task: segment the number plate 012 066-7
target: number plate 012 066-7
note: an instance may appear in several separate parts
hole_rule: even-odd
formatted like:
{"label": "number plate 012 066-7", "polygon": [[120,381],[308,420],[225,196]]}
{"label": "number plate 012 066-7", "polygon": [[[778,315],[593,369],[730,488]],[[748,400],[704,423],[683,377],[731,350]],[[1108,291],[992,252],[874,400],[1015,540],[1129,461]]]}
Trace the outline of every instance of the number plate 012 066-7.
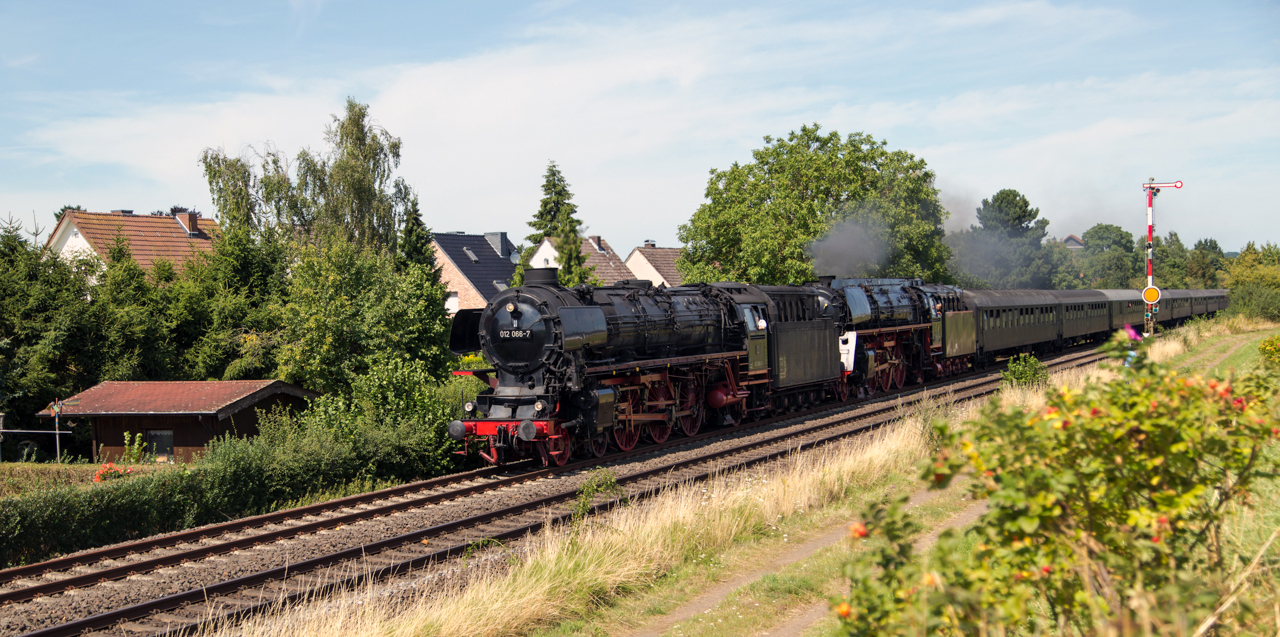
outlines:
{"label": "number plate 012 066-7", "polygon": [[505,339],[521,339],[530,338],[532,334],[532,330],[499,330],[499,337]]}

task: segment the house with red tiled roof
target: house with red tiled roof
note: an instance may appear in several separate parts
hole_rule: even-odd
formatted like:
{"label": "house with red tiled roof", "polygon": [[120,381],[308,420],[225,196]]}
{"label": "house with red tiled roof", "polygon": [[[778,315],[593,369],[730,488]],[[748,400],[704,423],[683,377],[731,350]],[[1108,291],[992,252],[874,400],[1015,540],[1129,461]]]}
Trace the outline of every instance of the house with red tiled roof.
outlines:
{"label": "house with red tiled roof", "polygon": [[[585,266],[590,267],[595,266],[595,275],[608,287],[617,281],[637,278],[606,241],[599,234],[582,237],[581,253],[586,257]],[[558,267],[558,251],[550,237],[542,239],[530,260],[530,268],[551,268]]]}
{"label": "house with red tiled roof", "polygon": [[681,285],[684,277],[674,264],[681,253],[681,248],[669,248],[657,247],[654,241],[645,241],[644,246],[636,248],[630,253],[625,262],[627,266],[634,274],[635,278],[651,281],[655,286],[662,285],[673,287]]}
{"label": "house with red tiled roof", "polygon": [[133,258],[140,266],[149,271],[156,261],[164,259],[180,269],[184,263],[196,253],[212,251],[212,236],[218,231],[217,223],[194,212],[173,214],[159,213],[136,215],[131,211],[119,210],[107,213],[70,210],[64,212],[45,246],[62,256],[97,256],[105,261],[116,237],[120,236],[128,242]]}
{"label": "house with red tiled roof", "polygon": [[[124,433],[142,434],[147,450],[162,460],[188,462],[194,459],[214,437],[225,435],[248,436],[258,434],[258,414],[280,406],[300,411],[320,394],[277,380],[241,380],[237,381],[106,381],[65,400],[60,415],[63,424],[87,418],[91,427],[95,462],[117,461],[124,453]],[[53,418],[51,411],[43,410],[36,415],[43,418]]]}
{"label": "house with red tiled roof", "polygon": [[1064,245],[1069,249],[1074,250],[1084,249],[1085,245],[1084,241],[1080,238],[1073,234],[1069,234],[1063,241]]}

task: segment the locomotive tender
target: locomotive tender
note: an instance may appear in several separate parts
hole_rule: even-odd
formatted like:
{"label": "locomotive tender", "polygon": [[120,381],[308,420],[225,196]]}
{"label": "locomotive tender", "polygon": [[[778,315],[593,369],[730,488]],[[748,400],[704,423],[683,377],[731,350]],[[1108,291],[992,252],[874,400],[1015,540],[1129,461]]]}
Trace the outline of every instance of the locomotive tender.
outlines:
{"label": "locomotive tender", "polygon": [[[1014,353],[1051,350],[1094,339],[1143,320],[1145,308],[1137,290],[967,290],[910,279],[838,279],[830,277],[800,286],[761,286],[728,282],[662,288],[642,280],[620,281],[609,287],[560,288],[556,269],[526,269],[526,285],[501,291],[484,309],[460,310],[454,317],[450,341],[455,354],[481,351],[494,368],[453,372],[478,377],[490,387],[465,406],[467,418],[449,423],[449,434],[460,441],[480,441],[482,458],[496,465],[532,456],[563,466],[571,456],[605,456],[611,447],[630,451],[642,438],[663,443],[676,429],[691,437],[705,424],[728,425],[820,404],[894,391],[911,382],[954,375]],[[1227,307],[1225,290],[1168,290],[1158,320],[1166,325]]]}

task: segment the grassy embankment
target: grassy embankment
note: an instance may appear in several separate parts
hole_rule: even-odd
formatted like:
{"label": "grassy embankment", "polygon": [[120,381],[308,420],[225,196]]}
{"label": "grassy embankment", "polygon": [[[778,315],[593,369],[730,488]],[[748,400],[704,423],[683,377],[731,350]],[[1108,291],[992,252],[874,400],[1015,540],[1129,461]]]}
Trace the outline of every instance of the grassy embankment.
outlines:
{"label": "grassy embankment", "polygon": [[[711,483],[676,487],[663,495],[572,531],[546,532],[530,540],[520,554],[508,554],[513,568],[499,576],[480,580],[453,595],[401,598],[356,594],[344,603],[328,603],[249,621],[238,629],[252,636],[330,634],[336,629],[355,635],[500,635],[529,634],[547,636],[626,634],[737,574],[753,572],[793,546],[842,526],[870,499],[920,490],[912,465],[928,451],[924,424],[940,417],[959,423],[969,416],[970,407],[938,402],[911,409],[897,428],[804,456],[794,464],[724,477]],[[769,629],[785,617],[841,591],[839,567],[856,547],[846,541],[779,568],[732,592],[706,613],[668,629],[670,635],[746,634]],[[1276,325],[1233,319],[1188,327],[1161,342],[1155,355],[1162,360],[1185,360],[1210,348],[1221,338],[1244,333],[1253,341],[1277,329]],[[1237,510],[1226,538],[1242,553],[1251,555],[1280,520],[1280,487],[1273,483],[1260,488],[1254,508]],[[913,511],[929,527],[970,506],[957,488]],[[1054,374],[1051,385],[1080,387],[1089,382],[1105,382],[1111,374],[1095,369]],[[1000,397],[1003,404],[1035,408],[1045,404],[1040,390],[1005,390]],[[813,626],[806,634],[827,634],[835,625],[830,619]],[[1277,595],[1255,589],[1252,596],[1266,608]],[[1240,364],[1251,364],[1246,353]]]}
{"label": "grassy embankment", "polygon": [[[753,570],[773,555],[848,523],[867,502],[886,496],[919,491],[914,465],[929,449],[925,424],[941,417],[961,423],[972,407],[937,401],[905,411],[900,426],[799,457],[794,463],[722,477],[709,483],[675,487],[662,496],[626,509],[571,532],[566,529],[541,534],[527,544],[508,573],[478,581],[456,595],[408,600],[366,599],[359,605],[330,605],[251,622],[242,628],[252,635],[330,634],[336,627],[350,634],[499,635],[589,635],[622,633],[668,611],[734,573]],[[834,576],[851,548],[843,543],[765,577],[728,597],[709,618],[678,628],[674,634],[720,634],[765,628],[787,613],[836,591]],[[934,498],[916,511],[927,525],[936,525],[970,504],[958,488]],[[1100,370],[1074,370],[1054,375],[1053,384],[1079,387],[1099,376]],[[1040,392],[1014,391],[1002,396],[1009,404],[1044,404]]]}

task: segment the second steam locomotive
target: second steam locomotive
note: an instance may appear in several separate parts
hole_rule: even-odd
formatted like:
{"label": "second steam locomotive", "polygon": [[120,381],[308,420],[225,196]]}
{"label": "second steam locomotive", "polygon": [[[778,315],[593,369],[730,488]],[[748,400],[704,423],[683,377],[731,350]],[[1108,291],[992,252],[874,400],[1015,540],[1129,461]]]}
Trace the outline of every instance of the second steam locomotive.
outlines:
{"label": "second steam locomotive", "polygon": [[[482,458],[496,465],[531,456],[563,466],[572,456],[605,456],[612,447],[630,451],[642,439],[664,442],[676,431],[693,436],[705,424],[726,425],[815,405],[892,391],[910,383],[957,374],[1015,352],[1050,350],[1101,337],[1128,324],[1142,323],[1145,307],[1135,290],[968,290],[911,279],[824,279],[800,286],[761,286],[729,282],[662,288],[642,280],[620,281],[609,287],[560,288],[555,269],[529,269],[524,286],[501,291],[484,309],[460,310],[454,317],[450,348],[458,354],[481,350],[493,369],[454,372],[478,377],[490,386],[465,407],[467,416],[448,425],[452,438],[480,442]],[[1160,322],[1169,323],[1226,308],[1224,290],[1166,290]]]}

